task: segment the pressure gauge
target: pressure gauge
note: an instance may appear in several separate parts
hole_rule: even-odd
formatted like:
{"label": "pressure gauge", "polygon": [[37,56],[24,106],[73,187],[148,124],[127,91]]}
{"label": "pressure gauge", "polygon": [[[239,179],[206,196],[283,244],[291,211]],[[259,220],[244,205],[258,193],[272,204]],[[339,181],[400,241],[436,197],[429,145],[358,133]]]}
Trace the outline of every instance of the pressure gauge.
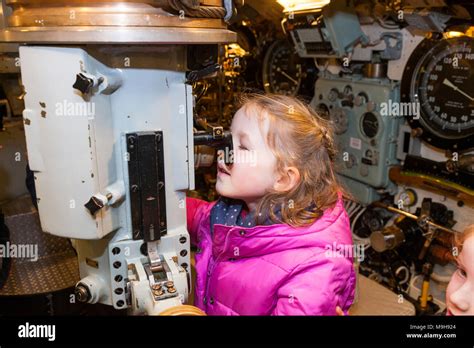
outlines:
{"label": "pressure gauge", "polygon": [[361,119],[361,130],[364,135],[369,138],[373,138],[377,135],[379,128],[379,122],[376,115],[370,112],[364,113]]}
{"label": "pressure gauge", "polygon": [[422,128],[421,137],[430,144],[443,149],[465,149],[474,147],[474,39],[466,36],[451,39],[433,40],[426,39],[415,49],[408,62],[402,80],[402,102],[408,102],[419,109],[419,114],[407,118],[411,128]]}
{"label": "pressure gauge", "polygon": [[273,93],[294,96],[297,94],[301,84],[302,76],[302,65],[299,57],[292,46],[285,40],[275,41],[268,49],[263,64],[263,80],[264,88],[267,93]]}

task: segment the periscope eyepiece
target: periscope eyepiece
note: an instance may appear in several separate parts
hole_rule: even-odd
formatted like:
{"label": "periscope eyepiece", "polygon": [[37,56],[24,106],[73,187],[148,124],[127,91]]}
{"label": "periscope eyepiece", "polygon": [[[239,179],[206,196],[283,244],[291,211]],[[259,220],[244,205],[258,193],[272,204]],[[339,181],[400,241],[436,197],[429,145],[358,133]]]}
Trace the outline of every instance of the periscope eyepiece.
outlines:
{"label": "periscope eyepiece", "polygon": [[[194,145],[204,145],[209,146],[215,148],[217,152],[222,151],[226,153],[233,153],[233,146],[232,135],[230,131],[224,131],[222,127],[213,127],[212,131],[208,131],[198,132],[194,133]],[[227,164],[232,164],[232,156],[224,156],[224,162]]]}

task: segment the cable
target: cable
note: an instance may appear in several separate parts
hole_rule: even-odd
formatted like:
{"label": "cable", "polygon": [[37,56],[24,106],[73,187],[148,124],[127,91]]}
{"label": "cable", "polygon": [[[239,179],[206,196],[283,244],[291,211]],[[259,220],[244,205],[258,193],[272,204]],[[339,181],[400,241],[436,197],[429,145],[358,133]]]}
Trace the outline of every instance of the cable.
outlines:
{"label": "cable", "polygon": [[355,229],[355,224],[361,216],[366,210],[368,208],[364,207],[357,213],[357,214],[351,224],[352,237],[353,237],[354,242],[358,244],[363,245],[364,249],[364,250],[368,249],[371,245],[369,237],[365,238],[359,237],[356,233],[355,235],[354,227]]}

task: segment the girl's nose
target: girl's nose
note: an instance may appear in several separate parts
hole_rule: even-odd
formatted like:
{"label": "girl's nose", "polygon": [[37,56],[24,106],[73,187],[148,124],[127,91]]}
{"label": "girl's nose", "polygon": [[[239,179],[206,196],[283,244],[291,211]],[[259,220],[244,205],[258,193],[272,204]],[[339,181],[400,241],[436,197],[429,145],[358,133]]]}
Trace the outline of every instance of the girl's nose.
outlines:
{"label": "girl's nose", "polygon": [[465,312],[469,311],[471,305],[472,305],[469,300],[472,296],[465,288],[467,287],[463,286],[461,287],[451,294],[450,298],[450,302],[457,307],[458,311]]}

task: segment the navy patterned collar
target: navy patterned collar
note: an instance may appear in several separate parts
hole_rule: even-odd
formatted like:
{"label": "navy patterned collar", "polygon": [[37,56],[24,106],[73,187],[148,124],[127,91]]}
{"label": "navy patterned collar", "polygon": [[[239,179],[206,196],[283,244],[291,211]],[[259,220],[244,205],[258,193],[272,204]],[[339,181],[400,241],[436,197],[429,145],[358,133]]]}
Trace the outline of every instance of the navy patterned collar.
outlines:
{"label": "navy patterned collar", "polygon": [[[244,218],[241,213],[245,204],[242,200],[232,199],[221,196],[211,210],[210,217],[211,235],[213,235],[214,228],[214,224],[219,224],[229,226],[238,226],[247,227],[247,228],[256,226],[254,213],[247,213]],[[269,225],[276,224],[268,216],[261,225]],[[275,215],[282,221],[280,209],[278,206],[275,210]]]}

